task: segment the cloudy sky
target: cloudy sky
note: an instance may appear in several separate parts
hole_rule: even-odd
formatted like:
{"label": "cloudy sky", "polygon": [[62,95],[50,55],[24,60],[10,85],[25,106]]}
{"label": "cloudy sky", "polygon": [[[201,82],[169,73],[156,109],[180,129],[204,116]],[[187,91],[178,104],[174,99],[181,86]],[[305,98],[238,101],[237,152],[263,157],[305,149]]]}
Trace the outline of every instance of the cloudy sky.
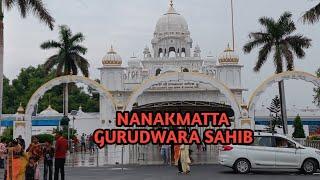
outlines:
{"label": "cloudy sky", "polygon": [[[101,59],[106,53],[108,48],[112,43],[125,61],[133,54],[141,57],[143,49],[146,45],[150,45],[156,22],[161,15],[168,9],[169,0],[60,0],[45,0],[47,7],[56,20],[56,25],[65,24],[71,27],[74,32],[82,32],[86,35],[85,45],[88,49],[87,57],[91,65],[91,78],[99,78],[99,72],[97,68],[101,67]],[[297,25],[297,31],[313,39],[312,46],[308,51],[305,59],[295,61],[296,69],[314,73],[320,66],[320,38],[319,34],[320,28],[320,23],[313,25],[303,25],[300,18],[303,13],[320,1],[304,0],[234,0],[235,12],[236,49],[244,68],[242,75],[242,85],[250,90],[245,93],[245,101],[259,83],[272,74],[274,70],[272,59],[262,68],[261,72],[255,74],[252,70],[257,56],[257,50],[247,56],[240,49],[248,39],[248,32],[261,30],[257,20],[262,16],[279,17],[285,10],[294,13],[294,20]],[[15,9],[9,12],[5,11],[5,75],[11,79],[15,78],[21,68],[43,63],[55,51],[43,51],[38,46],[45,40],[57,38],[57,27],[53,32],[32,16],[22,20]],[[202,57],[210,53],[217,58],[231,40],[230,5],[230,0],[174,0],[176,10],[186,18],[195,44],[199,44],[202,50]],[[312,105],[312,85],[304,82],[291,80],[286,82],[287,102],[290,106],[296,105],[300,107]],[[268,100],[274,96],[276,87],[273,87],[266,91],[260,103],[269,104]]]}

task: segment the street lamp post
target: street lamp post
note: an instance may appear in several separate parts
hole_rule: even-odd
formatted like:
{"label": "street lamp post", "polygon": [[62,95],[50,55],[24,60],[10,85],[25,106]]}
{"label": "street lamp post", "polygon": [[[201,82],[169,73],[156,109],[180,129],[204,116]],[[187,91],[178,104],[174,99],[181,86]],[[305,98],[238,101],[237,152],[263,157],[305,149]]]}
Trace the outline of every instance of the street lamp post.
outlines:
{"label": "street lamp post", "polygon": [[[72,119],[73,122],[72,127],[72,135],[74,135],[75,131],[74,130],[75,126],[74,128],[75,115],[76,116],[78,112],[79,111],[73,110],[70,112],[70,116],[71,114],[73,118]],[[71,140],[71,145],[73,145],[72,141]]]}
{"label": "street lamp post", "polygon": [[69,128],[67,129],[68,137],[68,145],[70,145],[70,142],[69,144],[70,141],[69,142],[70,137],[70,131],[69,124],[70,118],[69,120],[68,116],[64,116],[61,120],[60,125],[64,127],[65,127]]}
{"label": "street lamp post", "polygon": [[[73,122],[72,127],[72,132],[73,136],[75,133],[74,129],[75,129],[74,123],[75,119],[76,114],[77,116],[78,111],[74,110],[73,110],[69,113],[71,114],[73,118],[72,119]],[[72,160],[73,158],[72,162],[72,166],[74,167],[75,153],[75,147],[72,142],[73,141],[71,141],[73,153],[73,156]]]}

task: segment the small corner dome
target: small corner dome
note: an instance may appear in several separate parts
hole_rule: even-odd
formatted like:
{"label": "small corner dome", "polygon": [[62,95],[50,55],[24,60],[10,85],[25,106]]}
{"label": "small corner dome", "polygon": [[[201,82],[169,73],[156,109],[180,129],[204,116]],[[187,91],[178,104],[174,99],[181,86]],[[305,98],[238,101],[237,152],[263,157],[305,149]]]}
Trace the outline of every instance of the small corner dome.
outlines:
{"label": "small corner dome", "polygon": [[235,51],[231,49],[229,45],[228,45],[226,49],[224,51],[219,57],[218,60],[220,64],[238,64],[239,60],[239,57],[233,52]]}
{"label": "small corner dome", "polygon": [[46,109],[39,113],[41,114],[38,115],[45,116],[55,116],[59,115],[59,112],[52,108],[50,104],[47,108],[48,109]]}
{"label": "small corner dome", "polygon": [[174,8],[172,2],[167,12],[157,21],[156,29],[155,30],[155,34],[166,33],[182,33],[189,34],[188,26],[187,22],[183,16],[176,12],[176,11]]}
{"label": "small corner dome", "polygon": [[21,102],[17,110],[17,114],[24,114],[25,110],[23,106],[22,107],[22,103]]}
{"label": "small corner dome", "polygon": [[103,58],[102,60],[102,64],[105,66],[121,66],[122,64],[122,60],[121,56],[117,54],[117,52],[113,49],[112,45],[110,49],[107,53]]}

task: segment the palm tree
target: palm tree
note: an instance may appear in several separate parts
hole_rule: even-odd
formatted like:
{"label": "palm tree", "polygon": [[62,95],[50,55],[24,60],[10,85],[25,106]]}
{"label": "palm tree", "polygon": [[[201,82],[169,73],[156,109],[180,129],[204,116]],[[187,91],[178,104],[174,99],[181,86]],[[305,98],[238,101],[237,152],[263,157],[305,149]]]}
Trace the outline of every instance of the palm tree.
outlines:
{"label": "palm tree", "polygon": [[7,10],[11,10],[13,7],[17,7],[19,11],[22,18],[26,17],[28,13],[32,13],[48,26],[52,30],[54,26],[53,23],[54,23],[54,19],[49,13],[44,4],[42,0],[0,0],[0,120],[2,116],[2,108],[3,86],[3,65],[4,49],[4,45],[3,24],[4,17],[3,13],[2,8],[3,4],[7,9]]}
{"label": "palm tree", "polygon": [[[253,32],[249,34],[249,42],[243,47],[244,53],[249,53],[255,48],[260,47],[257,61],[253,71],[258,72],[263,65],[267,60],[268,56],[273,52],[273,61],[276,69],[275,73],[282,73],[284,68],[283,67],[285,62],[287,72],[294,70],[294,55],[298,58],[302,58],[306,55],[304,49],[311,47],[311,40],[304,36],[299,34],[292,35],[296,28],[294,23],[291,18],[292,14],[286,11],[277,21],[272,18],[267,17],[263,17],[259,19],[259,23],[263,26],[263,30],[258,32]],[[281,112],[283,123],[284,128],[283,128],[285,135],[287,132],[287,123],[285,101],[284,86],[284,82],[280,81],[278,84],[281,103]]]}
{"label": "palm tree", "polygon": [[302,18],[303,18],[304,23],[308,23],[307,22],[312,24],[318,22],[320,19],[320,3],[318,3],[318,4],[306,12],[305,13]]}
{"label": "palm tree", "polygon": [[[88,49],[79,44],[84,41],[84,37],[82,33],[77,33],[73,35],[70,29],[66,26],[60,26],[59,37],[59,41],[50,40],[42,43],[40,47],[45,50],[48,49],[58,49],[57,53],[48,58],[44,65],[44,67],[48,72],[56,67],[56,76],[71,75],[71,74],[76,75],[78,74],[78,68],[84,76],[87,77],[89,76],[89,65],[88,60],[81,56],[86,54],[87,50]],[[68,111],[68,84],[64,84],[64,115],[67,115]]]}

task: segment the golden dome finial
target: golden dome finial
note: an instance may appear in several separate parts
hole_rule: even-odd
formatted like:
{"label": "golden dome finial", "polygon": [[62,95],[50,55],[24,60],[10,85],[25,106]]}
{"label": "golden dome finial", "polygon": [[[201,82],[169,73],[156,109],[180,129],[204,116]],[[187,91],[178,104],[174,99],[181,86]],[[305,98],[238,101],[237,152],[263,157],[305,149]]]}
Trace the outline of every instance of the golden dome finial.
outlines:
{"label": "golden dome finial", "polygon": [[228,42],[227,47],[224,52],[229,52],[234,51],[230,48],[230,44]]}
{"label": "golden dome finial", "polygon": [[113,46],[114,45],[111,45],[109,50],[108,53],[111,54],[115,53]]}

